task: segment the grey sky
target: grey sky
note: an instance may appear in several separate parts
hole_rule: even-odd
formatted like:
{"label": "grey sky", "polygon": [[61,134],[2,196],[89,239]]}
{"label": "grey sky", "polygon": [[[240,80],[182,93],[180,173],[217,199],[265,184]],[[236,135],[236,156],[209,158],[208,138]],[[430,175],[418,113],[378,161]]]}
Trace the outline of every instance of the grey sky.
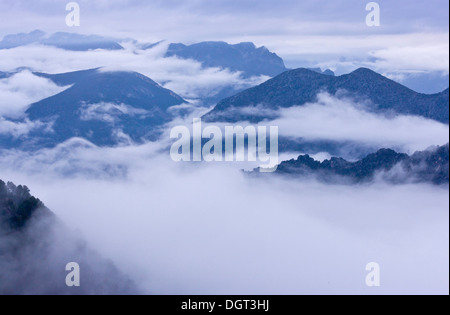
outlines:
{"label": "grey sky", "polygon": [[[373,58],[386,60],[400,55],[407,60],[419,60],[423,53],[428,53],[421,68],[448,72],[448,52],[449,2],[445,0],[414,1],[400,0],[393,1],[379,0],[381,11],[381,27],[370,28],[365,25],[367,0],[276,0],[154,0],[150,1],[136,0],[77,0],[81,7],[81,27],[70,28],[65,25],[65,7],[69,0],[20,0],[16,1],[0,0],[0,35],[41,29],[48,32],[63,31],[129,37],[151,42],[165,39],[172,42],[192,43],[207,40],[222,40],[234,43],[242,41],[252,41],[259,45],[264,45],[279,54],[293,66],[298,62],[321,63],[325,66],[332,66],[344,58],[364,62]],[[408,70],[417,69],[416,64],[399,67]],[[392,59],[391,63],[397,63],[402,61]],[[392,68],[391,64],[382,67]]]}
{"label": "grey sky", "polygon": [[[213,25],[220,24],[224,20],[247,19],[247,23],[242,25],[230,25],[225,31],[230,36],[237,36],[241,33],[250,33],[261,35],[258,29],[263,29],[270,25],[255,25],[263,19],[277,21],[273,29],[274,33],[282,33],[283,29],[277,28],[282,25],[285,31],[294,28],[296,23],[300,24],[307,22],[312,25],[347,25],[347,33],[370,33],[364,26],[366,12],[365,7],[369,0],[336,0],[332,1],[320,0],[189,0],[154,0],[150,1],[134,0],[99,0],[93,1],[77,0],[82,9],[83,25],[84,30],[104,28],[104,32],[118,32],[127,30],[133,33],[144,33],[150,31],[163,34],[173,25],[189,18],[193,19],[189,26],[198,25],[195,29],[189,28],[179,28],[179,33],[191,40],[197,40],[197,36],[214,31],[221,33],[225,30],[217,30]],[[449,19],[448,11],[449,3],[445,0],[414,1],[400,0],[395,1],[379,0],[382,11],[382,27],[375,32],[381,33],[404,33],[422,31],[448,31]],[[28,30],[39,28],[48,28],[54,30],[65,30],[65,6],[70,0],[21,0],[17,1],[1,0],[0,5],[0,15],[2,19],[1,31]],[[327,33],[344,33],[342,29],[334,27],[327,30],[312,27],[303,30],[306,34]],[[31,19],[24,21],[22,17]]]}

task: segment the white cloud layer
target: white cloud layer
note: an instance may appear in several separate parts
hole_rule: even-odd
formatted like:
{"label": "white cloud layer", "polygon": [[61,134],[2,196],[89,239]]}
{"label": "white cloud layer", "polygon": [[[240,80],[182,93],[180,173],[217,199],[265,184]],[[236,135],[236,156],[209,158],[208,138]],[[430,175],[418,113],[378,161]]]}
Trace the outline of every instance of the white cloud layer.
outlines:
{"label": "white cloud layer", "polygon": [[325,140],[348,141],[389,148],[397,148],[412,153],[419,150],[423,150],[432,145],[443,145],[449,142],[449,126],[435,121],[416,116],[401,115],[392,117],[372,113],[365,110],[365,105],[356,103],[349,99],[341,99],[325,93],[318,95],[318,102],[301,106],[280,110],[281,117],[267,124],[279,126],[280,135],[295,138],[303,138],[307,140]]}
{"label": "white cloud layer", "polygon": [[[351,294],[401,294],[448,293],[449,236],[448,189],[421,185],[392,186],[379,183],[366,186],[334,186],[305,181],[268,179],[263,181],[246,178],[235,165],[210,165],[177,164],[171,161],[167,152],[158,153],[160,147],[156,144],[100,150],[87,144],[73,143],[70,147],[43,151],[35,155],[22,155],[13,168],[10,164],[11,158],[3,155],[0,166],[3,179],[26,184],[72,229],[78,230],[93,248],[112,260],[148,293],[163,294]],[[365,286],[366,264],[374,261],[381,265],[382,287],[374,289]],[[109,164],[123,167],[112,177],[103,177]],[[69,164],[78,172],[67,174],[62,169]],[[82,169],[97,170],[98,177]]]}
{"label": "white cloud layer", "polygon": [[302,63],[294,61],[299,59],[312,66],[317,66],[325,69],[329,68],[341,74],[350,72],[359,67],[367,67],[379,72],[424,71],[439,71],[449,74],[449,32],[443,32],[435,33],[417,32],[410,34],[381,34],[345,36],[333,35],[312,36],[310,35],[300,36],[296,39],[282,38],[271,40],[267,38],[266,41],[274,43],[272,48],[287,60],[295,66]]}
{"label": "white cloud layer", "polygon": [[33,130],[44,127],[47,131],[51,131],[51,125],[46,124],[39,121],[31,121],[28,119],[21,121],[13,121],[5,119],[2,117],[0,117],[0,135],[11,136],[14,138],[18,138],[22,136],[26,136]]}
{"label": "white cloud layer", "polygon": [[[8,78],[0,79],[0,116],[11,118],[23,118],[25,112],[31,104],[61,92],[65,90],[65,87],[59,87],[50,80],[36,76],[26,69]],[[2,61],[6,63],[9,61]]]}
{"label": "white cloud layer", "polygon": [[[362,186],[337,186],[320,184],[312,180],[250,179],[241,173],[242,164],[206,164],[176,163],[169,158],[168,138],[159,142],[110,148],[99,148],[82,139],[73,139],[52,149],[44,149],[37,152],[2,151],[0,161],[2,179],[26,184],[72,229],[78,230],[94,249],[112,260],[138,283],[145,293],[168,294],[428,294],[434,293],[448,294],[449,237],[448,188],[425,185],[391,186],[380,182]],[[381,117],[365,112],[363,106],[322,94],[318,103],[282,111],[282,118],[269,124],[280,123],[280,133],[314,139],[327,138],[403,145],[409,148],[427,146],[440,139],[448,141],[448,126],[415,117]],[[382,287],[375,289],[365,287],[366,264],[374,261],[382,267]],[[169,124],[189,124],[179,120]],[[318,158],[328,157],[323,152]]]}
{"label": "white cloud layer", "polygon": [[259,84],[268,79],[267,77],[243,79],[239,72],[232,72],[227,69],[211,68],[204,68],[198,61],[180,59],[175,57],[165,58],[164,55],[167,49],[167,42],[148,50],[139,50],[132,42],[123,43],[126,49],[114,51],[99,50],[84,52],[65,51],[57,48],[42,46],[31,46],[21,47],[9,50],[0,50],[0,68],[4,71],[13,71],[20,67],[28,67],[36,71],[48,73],[61,73],[103,67],[102,71],[135,71],[147,76],[183,97],[187,99],[213,96],[225,86],[232,85],[239,89]]}

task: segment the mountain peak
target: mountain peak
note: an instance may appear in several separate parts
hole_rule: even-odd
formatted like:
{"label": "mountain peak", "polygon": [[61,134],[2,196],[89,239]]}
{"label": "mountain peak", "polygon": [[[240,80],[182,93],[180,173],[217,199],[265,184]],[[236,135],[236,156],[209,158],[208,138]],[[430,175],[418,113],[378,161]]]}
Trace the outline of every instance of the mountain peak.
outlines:
{"label": "mountain peak", "polygon": [[379,76],[381,75],[372,70],[368,68],[362,67],[359,68],[350,73],[350,75],[375,75]]}
{"label": "mountain peak", "polygon": [[29,35],[36,36],[42,36],[42,37],[46,35],[46,32],[45,32],[41,30],[37,29],[38,30],[35,30],[29,33]]}
{"label": "mountain peak", "polygon": [[299,69],[294,69],[289,71],[284,74],[287,76],[312,76],[319,77],[325,75],[317,70],[319,69],[301,68],[297,68]]}
{"label": "mountain peak", "polygon": [[256,87],[247,90],[219,102],[211,112],[205,115],[205,119],[211,121],[225,119],[226,122],[233,122],[243,120],[253,122],[257,122],[274,117],[264,117],[260,115],[253,116],[245,115],[231,117],[225,113],[230,109],[263,106],[269,109],[274,110],[295,106],[299,106],[317,101],[317,95],[323,91],[333,95],[342,90],[347,92],[356,100],[370,101],[372,112],[392,112],[404,115],[414,115],[436,120],[448,124],[449,118],[449,109],[448,102],[449,90],[436,94],[428,95],[418,93],[367,68],[360,68],[351,73],[337,77],[322,74],[310,69],[301,68],[288,71]]}
{"label": "mountain peak", "polygon": [[180,105],[187,102],[173,92],[164,88],[149,78],[136,72],[108,72],[96,69],[56,75],[38,74],[51,80],[60,85],[71,85],[68,89],[58,94],[31,105],[27,112],[29,119],[36,121],[51,122],[53,133],[40,133],[34,136],[40,139],[45,146],[53,146],[74,137],[82,137],[97,145],[114,145],[128,137],[135,142],[140,142],[144,139],[152,139],[156,134],[157,128],[173,118],[168,109],[173,106]]}
{"label": "mountain peak", "polygon": [[359,80],[377,82],[383,81],[387,81],[392,82],[392,84],[404,87],[400,84],[368,68],[361,67],[348,74],[342,75],[342,77],[347,78],[351,78],[351,79],[359,81]]}

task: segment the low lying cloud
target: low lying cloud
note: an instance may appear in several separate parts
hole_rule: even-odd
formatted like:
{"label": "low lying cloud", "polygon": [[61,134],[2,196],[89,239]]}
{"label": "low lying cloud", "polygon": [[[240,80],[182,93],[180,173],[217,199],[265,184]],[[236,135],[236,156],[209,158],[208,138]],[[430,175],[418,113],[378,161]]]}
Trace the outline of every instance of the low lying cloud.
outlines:
{"label": "low lying cloud", "polygon": [[410,153],[419,150],[423,150],[432,145],[442,145],[449,142],[449,126],[435,121],[416,116],[399,115],[392,117],[377,114],[367,111],[364,104],[356,103],[350,99],[339,98],[323,93],[318,95],[318,102],[285,109],[279,111],[280,118],[267,122],[271,125],[279,126],[279,131],[281,136],[311,140],[349,141],[370,144],[378,147],[397,148]]}
{"label": "low lying cloud", "polygon": [[[408,153],[424,150],[433,145],[443,145],[449,142],[449,126],[445,124],[418,116],[400,115],[376,113],[370,110],[370,104],[362,101],[356,101],[349,97],[338,94],[334,95],[327,93],[318,93],[317,102],[288,108],[275,109],[262,105],[251,107],[231,107],[210,116],[211,121],[237,117],[251,117],[260,119],[267,118],[258,125],[265,126],[278,126],[280,138],[300,139],[308,142],[325,141],[354,143],[376,148],[391,148]],[[244,126],[251,125],[248,121],[237,123]],[[211,123],[223,127],[229,123],[227,123]]]}
{"label": "low lying cloud", "polygon": [[378,60],[374,64],[374,69],[392,69],[395,63],[397,70],[434,71],[445,71],[448,75],[449,67],[449,50],[448,33],[447,35],[447,41],[425,45],[393,47],[389,47],[371,52],[370,55]]}
{"label": "low lying cloud", "polygon": [[29,134],[33,130],[43,128],[50,132],[52,128],[52,123],[45,123],[38,121],[30,121],[28,118],[23,121],[15,121],[7,120],[1,117],[0,118],[0,135],[9,136],[16,138],[20,138],[21,136],[25,136]]}
{"label": "low lying cloud", "polygon": [[[237,163],[174,163],[169,156],[168,137],[158,142],[109,148],[99,148],[82,139],[72,139],[52,149],[43,149],[37,152],[2,151],[0,161],[0,169],[3,179],[25,184],[72,229],[76,230],[104,257],[108,257],[147,293],[162,294],[400,294],[448,293],[449,235],[448,188],[428,185],[408,185],[394,186],[379,182],[370,185],[354,186],[325,185],[310,179],[281,179],[271,176],[264,179],[249,178],[241,172],[242,165]],[[321,95],[318,103],[281,112],[280,131],[288,135],[305,134],[312,138],[329,137],[325,132],[328,128],[335,138],[382,142],[387,127],[393,128],[404,119],[409,123],[420,123],[409,131],[429,133],[436,126],[432,122],[412,117],[402,118],[381,117],[368,113],[356,105],[327,95]],[[366,266],[370,262],[380,263],[382,273],[382,286],[374,290],[365,286]],[[395,135],[395,128],[388,134],[405,144],[413,143],[414,133],[410,137]],[[330,121],[329,125],[322,127],[323,121]],[[328,157],[326,152],[317,157]]]}
{"label": "low lying cloud", "polygon": [[[264,180],[248,178],[234,164],[173,163],[166,151],[156,144],[103,149],[78,141],[57,150],[47,150],[24,156],[17,152],[1,156],[0,169],[3,177],[18,183],[25,183],[72,229],[78,230],[101,255],[110,258],[147,293],[162,294],[385,294],[401,294],[448,293],[448,239],[448,189],[422,185],[393,186],[379,183],[361,186],[341,186],[325,185],[309,180],[268,178]],[[380,264],[383,279],[381,288],[372,289],[365,286],[366,265],[373,261]],[[122,166],[114,170],[127,170],[108,176],[101,176],[112,170],[108,165]],[[65,173],[65,166],[72,164],[72,173]],[[9,163],[13,160],[18,162],[13,166]],[[98,170],[93,173],[85,170]]]}
{"label": "low lying cloud", "polygon": [[[45,148],[37,151],[29,152],[25,152],[14,150],[7,150],[0,151],[1,160],[0,164],[2,169],[16,170],[23,173],[40,175],[41,176],[45,174],[59,178],[64,177],[78,177],[96,179],[100,178],[112,180],[126,178],[133,167],[144,167],[147,163],[147,159],[151,160],[156,158],[164,149],[165,143],[151,142],[141,145],[126,145],[117,147],[105,148],[98,147],[87,140],[80,138],[73,138],[52,148]],[[167,150],[167,157],[170,155]]]}
{"label": "low lying cloud", "polygon": [[[139,294],[139,290],[132,281],[116,268],[110,260],[106,260],[88,246],[82,238],[50,214],[38,211],[23,229],[19,231],[3,231],[4,226],[0,226],[0,250],[1,254],[0,265],[0,294],[7,295],[87,295],[93,294],[108,295]],[[81,286],[75,288],[66,286],[66,264],[76,260],[83,272]]]}
{"label": "low lying cloud", "polygon": [[[26,69],[8,78],[0,79],[0,117],[17,118],[22,118],[25,112],[31,104],[64,91],[68,87],[62,87],[58,86],[51,81],[47,79],[36,76]],[[3,61],[7,63],[9,61],[5,60]]]}
{"label": "low lying cloud", "polygon": [[[257,44],[265,43],[269,49],[273,50],[285,60],[287,66],[291,68],[304,67],[319,67],[323,69],[330,69],[339,74],[345,74],[361,67],[366,67],[381,73],[409,72],[422,71],[439,71],[449,74],[449,35],[448,31],[434,32],[427,32],[423,30],[405,34],[355,34],[347,36],[339,34],[313,35],[298,35],[294,38],[287,36],[265,36],[255,37],[245,36],[232,39],[236,41],[254,40]],[[359,28],[365,32],[368,28]]]}
{"label": "low lying cloud", "polygon": [[140,49],[138,44],[131,42],[123,42],[124,50],[111,51],[103,50],[96,50],[84,52],[68,51],[56,48],[38,45],[21,47],[7,50],[0,50],[0,70],[5,71],[13,71],[21,67],[28,67],[34,71],[49,73],[62,73],[93,68],[102,67],[101,71],[136,71],[147,76],[186,99],[195,99],[215,96],[223,87],[232,86],[236,88],[247,88],[264,82],[268,77],[257,77],[246,79],[242,77],[240,72],[232,72],[227,69],[213,68],[203,68],[200,62],[192,60],[187,60],[174,57],[164,58],[169,43],[161,43],[151,49],[145,50]]}
{"label": "low lying cloud", "polygon": [[152,115],[149,111],[142,109],[136,108],[129,105],[124,104],[102,103],[96,104],[82,104],[80,111],[80,115],[81,119],[86,121],[93,120],[98,120],[114,124],[122,115],[133,116],[147,117]]}

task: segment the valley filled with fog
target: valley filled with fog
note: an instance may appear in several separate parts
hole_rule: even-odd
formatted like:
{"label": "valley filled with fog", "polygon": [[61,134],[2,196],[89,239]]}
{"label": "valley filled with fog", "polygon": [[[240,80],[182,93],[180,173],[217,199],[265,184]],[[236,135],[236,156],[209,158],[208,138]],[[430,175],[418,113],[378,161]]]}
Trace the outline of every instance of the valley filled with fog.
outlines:
{"label": "valley filled with fog", "polygon": [[[144,148],[125,148],[121,150],[144,150],[138,156],[131,154],[119,164],[130,169],[125,177],[95,176],[90,172],[65,176],[46,171],[46,164],[41,165],[41,171],[31,173],[1,169],[2,176],[18,183],[26,183],[67,226],[87,240],[89,245],[108,258],[140,285],[144,292],[155,294],[233,294],[380,293],[445,293],[448,288],[448,203],[448,188],[428,185],[410,185],[396,186],[380,183],[358,187],[320,184],[316,182],[278,179],[261,181],[248,178],[232,165],[176,165],[165,156],[152,156],[153,152]],[[383,287],[372,289],[365,287],[365,265],[374,260],[383,267]],[[106,162],[110,153],[95,152]],[[80,150],[81,159],[90,152]],[[85,168],[94,167],[87,159]]]}
{"label": "valley filled with fog", "polygon": [[[79,36],[91,46],[98,40],[108,48],[70,49],[52,41],[59,37],[37,32],[12,36],[0,44],[0,180],[26,186],[55,216],[57,227],[48,234],[47,221],[37,216],[24,233],[0,232],[0,249],[9,249],[0,255],[0,292],[41,293],[59,291],[65,280],[46,276],[50,268],[64,270],[66,259],[81,257],[94,286],[77,293],[212,294],[449,294],[448,89],[428,94],[418,93],[390,79],[406,74],[393,68],[398,51],[378,50],[372,54],[386,57],[372,62],[315,62],[320,68],[289,70],[281,58],[266,48],[247,43],[208,42],[190,46],[165,42],[151,43],[128,39],[119,40]],[[393,149],[406,160],[418,151],[417,175],[432,169],[440,176],[438,183],[425,178],[408,177],[409,168],[399,162],[394,165],[382,154],[367,163],[374,166],[368,180],[354,183],[339,178],[324,182],[313,176],[272,173],[256,177],[252,171],[263,165],[257,162],[175,162],[170,156],[172,127],[183,126],[191,130],[195,118],[203,118],[203,127],[250,126],[277,126],[280,139],[278,164],[306,155],[319,162],[331,160],[330,164],[356,163],[381,149]],[[378,263],[381,269],[381,287],[366,286],[367,263]],[[429,76],[437,76],[440,84],[448,82],[440,67],[430,67]],[[11,201],[4,196],[5,214],[11,216]],[[15,251],[22,242],[29,244],[19,256]],[[223,60],[211,58],[211,51],[223,53]],[[3,47],[25,38],[30,42]],[[439,146],[444,156],[432,156]],[[352,69],[336,75],[332,70]],[[7,188],[11,196],[16,189]],[[254,68],[241,68],[250,63]]]}
{"label": "valley filled with fog", "polygon": [[[391,185],[381,181],[362,185],[323,184],[309,179],[286,179],[281,177],[252,178],[240,170],[253,166],[233,163],[174,163],[165,144],[157,143],[111,148],[97,148],[78,139],[54,149],[47,149],[34,153],[17,152],[3,153],[0,165],[2,177],[17,183],[26,183],[32,190],[69,228],[103,256],[109,258],[147,294],[275,294],[346,293],[369,294],[398,293],[446,293],[448,286],[448,187],[428,184]],[[382,288],[368,288],[365,284],[365,265],[373,260],[382,266]]]}

